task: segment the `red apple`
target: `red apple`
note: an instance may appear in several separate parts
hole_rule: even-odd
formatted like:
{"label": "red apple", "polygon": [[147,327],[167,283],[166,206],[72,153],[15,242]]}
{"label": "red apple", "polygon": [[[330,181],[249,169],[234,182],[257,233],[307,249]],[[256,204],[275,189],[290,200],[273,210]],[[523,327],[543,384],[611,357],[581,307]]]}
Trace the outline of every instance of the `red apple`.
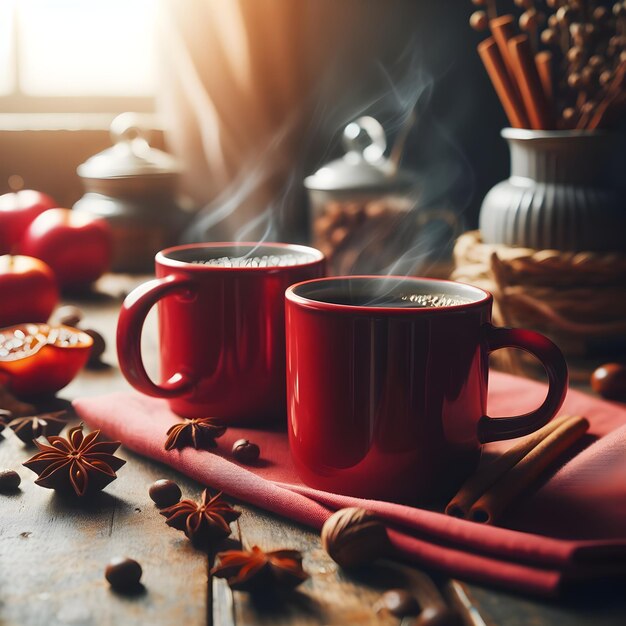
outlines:
{"label": "red apple", "polygon": [[47,195],[33,190],[22,190],[17,192],[7,193],[0,196],[0,254],[15,252],[16,247],[30,223],[41,213],[58,205],[54,199]]}
{"label": "red apple", "polygon": [[36,322],[46,322],[58,302],[59,296],[55,277],[51,268],[41,260],[25,256],[0,255],[0,313],[0,328],[21,323]]}
{"label": "red apple", "polygon": [[104,219],[94,217],[82,212],[75,212],[69,209],[57,208],[43,212],[28,226],[21,243],[20,250],[25,254],[44,260],[53,270],[61,287],[71,289],[84,288],[101,276],[110,266],[112,247],[112,237],[110,227]]}

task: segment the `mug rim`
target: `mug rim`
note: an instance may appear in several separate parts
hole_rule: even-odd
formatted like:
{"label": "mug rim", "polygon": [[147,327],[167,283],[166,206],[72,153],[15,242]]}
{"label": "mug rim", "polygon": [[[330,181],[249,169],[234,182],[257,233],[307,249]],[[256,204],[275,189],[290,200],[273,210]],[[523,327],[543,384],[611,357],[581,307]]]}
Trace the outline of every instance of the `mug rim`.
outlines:
{"label": "mug rim", "polygon": [[[283,242],[246,242],[226,241],[222,242],[204,242],[178,245],[166,248],[156,253],[154,264],[169,268],[198,272],[250,272],[287,271],[296,268],[303,268],[318,264],[325,261],[326,257],[320,250],[309,246]],[[311,261],[301,263],[277,266],[233,267],[193,263],[172,258],[167,255],[180,251],[198,249],[211,249],[223,247],[235,247],[235,246],[266,247],[302,253],[314,257]]]}
{"label": "mug rim", "polygon": [[[413,276],[389,275],[350,275],[319,278],[302,281],[288,287],[285,293],[286,300],[302,307],[319,311],[340,312],[348,314],[353,313],[360,313],[369,315],[378,314],[420,315],[437,314],[470,310],[476,308],[481,308],[492,303],[493,297],[491,293],[483,289],[470,284],[452,280]],[[413,307],[356,305],[318,300],[297,293],[298,289],[312,284],[329,283],[343,281],[355,280],[377,280],[391,279],[401,281],[408,281],[422,284],[426,283],[431,284],[457,285],[481,295],[478,299],[469,302],[439,307]]]}

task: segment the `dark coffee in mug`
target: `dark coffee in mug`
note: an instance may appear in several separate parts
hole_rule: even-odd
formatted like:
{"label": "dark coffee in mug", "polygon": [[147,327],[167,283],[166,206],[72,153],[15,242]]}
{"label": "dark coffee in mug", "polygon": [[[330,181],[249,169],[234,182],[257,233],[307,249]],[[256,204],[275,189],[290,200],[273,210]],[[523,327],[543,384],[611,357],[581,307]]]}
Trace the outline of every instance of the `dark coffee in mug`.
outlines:
{"label": "dark coffee in mug", "polygon": [[[567,386],[567,369],[562,354],[552,342],[535,331],[494,327],[491,323],[492,295],[478,288],[453,282],[415,278],[371,276],[318,279],[291,286],[286,293],[287,397],[290,446],[295,466],[305,483],[319,489],[360,497],[415,503],[448,498],[477,463],[481,443],[525,435],[543,426],[560,408]],[[545,402],[526,415],[490,419],[486,409],[489,352],[505,347],[519,347],[534,354],[544,364],[551,384]]]}
{"label": "dark coffee in mug", "polygon": [[[259,423],[270,420],[283,422],[286,416],[284,308],[284,291],[291,284],[324,275],[325,260],[322,253],[312,248],[292,244],[227,242],[183,245],[158,252],[155,261],[156,279],[142,285],[130,294],[122,307],[118,324],[117,344],[120,367],[127,380],[137,389],[151,396],[167,398],[174,413],[187,418],[213,416],[227,423]],[[160,381],[152,381],[145,370],[141,355],[141,330],[148,310],[158,304],[160,351]]]}
{"label": "dark coffee in mug", "polygon": [[353,281],[329,286],[325,285],[317,291],[314,288],[308,297],[314,300],[347,306],[383,308],[435,308],[452,307],[470,303],[472,299],[460,294],[458,288],[451,288],[444,282],[440,283],[437,289],[430,291],[424,289],[420,291],[413,291],[410,284],[406,285],[396,280],[391,279],[387,280],[381,275],[370,280]]}

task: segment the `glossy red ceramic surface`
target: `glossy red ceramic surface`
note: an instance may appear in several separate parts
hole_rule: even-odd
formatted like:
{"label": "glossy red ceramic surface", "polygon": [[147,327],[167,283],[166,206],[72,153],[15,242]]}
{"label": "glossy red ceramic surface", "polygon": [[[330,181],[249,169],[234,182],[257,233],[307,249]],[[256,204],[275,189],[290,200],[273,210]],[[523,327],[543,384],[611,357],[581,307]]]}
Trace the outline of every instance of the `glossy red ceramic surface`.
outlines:
{"label": "glossy red ceramic surface", "polygon": [[[541,427],[555,414],[563,400],[567,385],[567,370],[561,353],[549,340],[535,332],[494,328],[491,324],[492,296],[480,289],[446,281],[392,278],[419,291],[435,292],[442,290],[472,298],[467,304],[438,308],[373,307],[331,303],[327,290],[351,292],[353,285],[380,285],[383,277],[329,278],[297,285],[287,290],[286,313],[287,345],[287,385],[290,445],[296,468],[305,482],[316,488],[362,497],[414,503],[442,497],[455,488],[477,461],[481,441],[519,436]],[[488,352],[504,346],[514,346],[533,352],[542,360],[549,374],[551,386],[546,402],[537,410],[527,415],[495,420],[486,416]]]}
{"label": "glossy red ceramic surface", "polygon": [[[324,275],[324,257],[318,250],[301,246],[267,243],[258,248],[258,244],[195,244],[163,250],[156,257],[156,279],[141,286],[130,294],[124,303],[119,317],[117,343],[121,370],[134,387],[149,395],[168,398],[172,409],[184,417],[216,416],[230,423],[249,423],[285,418],[285,368],[284,291],[293,283]],[[257,255],[279,253],[308,254],[312,261],[303,264],[281,267],[218,267],[188,262],[195,257],[236,256],[245,254],[251,250]],[[141,329],[148,311],[158,302],[162,383],[150,381],[141,359],[140,346]]]}

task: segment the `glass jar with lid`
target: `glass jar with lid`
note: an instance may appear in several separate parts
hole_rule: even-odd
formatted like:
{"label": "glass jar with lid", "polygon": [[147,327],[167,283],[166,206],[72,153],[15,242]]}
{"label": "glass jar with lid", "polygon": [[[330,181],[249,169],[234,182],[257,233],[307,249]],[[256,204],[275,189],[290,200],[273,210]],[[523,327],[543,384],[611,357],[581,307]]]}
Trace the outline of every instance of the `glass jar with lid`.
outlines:
{"label": "glass jar with lid", "polygon": [[72,207],[77,211],[84,211],[108,220],[113,233],[113,251],[112,270],[122,272],[145,272],[153,270],[155,252],[163,248],[175,244],[186,221],[186,215],[179,207],[176,196],[180,167],[176,160],[170,155],[149,145],[145,131],[141,126],[137,114],[123,113],[115,118],[111,125],[111,134],[114,145],[89,158],[76,169],[85,187],[87,193]]}
{"label": "glass jar with lid", "polygon": [[456,217],[449,211],[425,209],[420,207],[420,187],[418,174],[398,167],[385,154],[387,143],[384,131],[379,122],[371,117],[362,117],[346,126],[343,136],[343,145],[346,151],[342,157],[325,165],[304,180],[311,203],[310,224],[313,244],[327,256],[329,273],[333,275],[399,273],[409,273],[416,265],[416,255],[421,255],[420,242],[425,233],[425,227],[433,220],[444,221],[448,232],[456,227]]}

